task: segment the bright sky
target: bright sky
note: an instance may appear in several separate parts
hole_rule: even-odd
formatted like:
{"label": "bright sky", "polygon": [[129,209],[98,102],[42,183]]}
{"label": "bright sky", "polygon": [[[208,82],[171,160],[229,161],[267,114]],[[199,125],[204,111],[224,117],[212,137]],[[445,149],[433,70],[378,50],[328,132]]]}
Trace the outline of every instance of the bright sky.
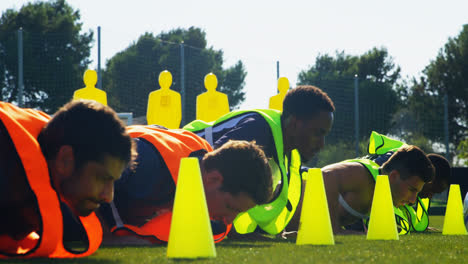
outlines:
{"label": "bright sky", "polygon": [[[455,37],[460,33],[463,24],[468,24],[468,0],[462,0],[366,0],[346,1],[330,0],[326,1],[306,0],[301,1],[255,0],[218,1],[212,0],[170,0],[166,1],[134,0],[128,1],[106,0],[67,0],[72,7],[79,10],[85,31],[101,26],[101,65],[118,52],[123,50],[146,32],[151,32],[155,35],[177,28],[199,27],[205,31],[208,45],[215,49],[224,51],[225,67],[231,66],[239,60],[243,62],[248,73],[245,87],[247,98],[242,108],[267,108],[269,97],[276,94],[276,61],[280,62],[280,75],[288,78],[294,87],[299,73],[313,65],[318,54],[334,54],[337,49],[351,55],[360,55],[374,47],[386,47],[394,62],[402,68],[403,76],[418,76],[428,63],[434,59],[449,37]],[[8,8],[19,9],[28,0],[0,0],[0,8],[2,12]],[[93,66],[97,65],[97,49],[95,44],[92,52]]]}

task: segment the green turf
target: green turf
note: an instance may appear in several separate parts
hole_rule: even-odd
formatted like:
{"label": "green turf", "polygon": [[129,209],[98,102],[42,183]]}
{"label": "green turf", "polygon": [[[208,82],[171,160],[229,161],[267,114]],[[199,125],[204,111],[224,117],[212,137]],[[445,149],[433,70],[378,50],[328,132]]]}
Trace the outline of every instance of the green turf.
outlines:
{"label": "green turf", "polygon": [[[189,260],[180,260],[166,259],[166,246],[142,247],[102,247],[93,255],[85,259],[57,260],[49,260],[41,259],[22,261],[8,261],[14,263],[135,263],[139,264],[148,263],[259,263],[263,264],[272,263],[367,263],[371,262],[386,263],[468,263],[468,236],[443,236],[440,231],[400,236],[399,241],[367,241],[365,235],[335,236],[335,246],[295,246],[295,239],[266,241],[233,241],[228,239],[216,245],[217,257],[211,259]],[[431,226],[441,229],[443,224],[443,216],[430,216]]]}

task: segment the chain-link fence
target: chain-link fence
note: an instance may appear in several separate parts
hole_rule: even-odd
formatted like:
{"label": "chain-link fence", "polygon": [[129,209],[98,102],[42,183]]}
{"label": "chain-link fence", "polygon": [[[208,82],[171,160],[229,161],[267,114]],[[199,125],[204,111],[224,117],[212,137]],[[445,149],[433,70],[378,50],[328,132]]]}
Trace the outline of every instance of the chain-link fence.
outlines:
{"label": "chain-link fence", "polygon": [[[356,78],[343,78],[336,80],[318,80],[311,84],[317,86],[327,93],[334,102],[336,110],[334,114],[335,119],[331,133],[327,138],[325,148],[319,156],[313,165],[319,166],[366,154],[368,138],[373,130],[420,147],[427,152],[436,152],[445,155],[447,150],[445,139],[449,137],[445,128],[446,117],[443,112],[448,110],[441,101],[441,107],[437,109],[437,114],[429,116],[416,116],[403,106],[399,106],[398,96],[392,88],[385,85]],[[427,112],[434,112],[433,109],[427,109]]]}
{"label": "chain-link fence", "polygon": [[[61,105],[70,100],[75,90],[83,86],[83,73],[89,63],[89,59],[81,60],[73,56],[72,46],[62,45],[64,36],[56,33],[40,34],[31,33],[25,34],[19,29],[18,34],[14,34],[9,40],[3,43],[4,47],[0,53],[0,59],[2,68],[2,82],[0,83],[1,95],[0,99],[4,101],[15,102],[22,106],[38,108],[49,113],[55,112]],[[49,56],[52,49],[54,56]]]}
{"label": "chain-link fence", "polygon": [[[408,143],[420,146],[425,151],[447,154],[449,147],[454,148],[448,143],[447,114],[447,106],[441,101],[435,115],[419,116],[404,107],[397,107],[398,98],[392,88],[380,86],[374,82],[353,78],[342,78],[334,80],[318,80],[310,85],[316,85],[329,94],[336,107],[335,120],[332,131],[327,140],[326,147],[314,164],[318,166],[365,154],[366,141],[372,130],[404,140]],[[196,96],[206,91],[204,87],[204,78],[207,73],[214,72],[218,77],[218,92],[242,87],[243,80],[236,80],[214,63],[212,52],[188,45],[157,40],[141,38],[139,43],[114,56],[102,71],[102,89],[107,92],[108,104],[118,112],[132,113],[134,123],[145,123],[148,97],[150,92],[159,89],[158,76],[161,71],[166,70],[172,72],[173,82],[170,88],[180,93],[182,100],[182,122],[181,126],[195,119],[196,105]],[[15,64],[19,67],[11,67],[2,71],[4,75],[1,84],[1,100],[19,103],[27,107],[36,107],[52,114],[63,104],[71,99],[74,91],[83,87],[83,74],[90,63],[88,59],[76,61],[71,55],[70,47],[57,45],[63,36],[57,35],[37,36],[33,34],[26,34],[22,37],[20,32],[6,43],[8,53],[0,53],[0,60],[3,60],[2,66]],[[148,48],[152,53],[139,53],[137,49]],[[53,49],[55,56],[48,56],[46,51]],[[259,100],[267,101],[269,94]],[[27,51],[21,56],[21,50]],[[272,93],[277,87],[271,87]],[[432,114],[434,109],[428,109]]]}

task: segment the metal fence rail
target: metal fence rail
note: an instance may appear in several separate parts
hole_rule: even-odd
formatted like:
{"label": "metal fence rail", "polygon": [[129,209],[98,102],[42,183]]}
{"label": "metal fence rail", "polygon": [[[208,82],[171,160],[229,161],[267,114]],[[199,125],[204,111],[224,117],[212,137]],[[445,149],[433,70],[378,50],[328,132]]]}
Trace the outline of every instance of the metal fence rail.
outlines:
{"label": "metal fence rail", "polygon": [[[395,103],[390,100],[380,101],[378,96],[383,96],[372,82],[360,80],[356,77],[336,80],[320,80],[311,84],[319,87],[330,95],[336,107],[334,126],[326,145],[340,146],[347,149],[346,156],[358,156],[363,154],[363,146],[372,130],[391,135],[401,139],[407,139],[410,134],[415,142],[406,142],[415,145],[421,144],[415,136],[424,131],[430,131],[428,144],[432,151],[448,155],[452,147],[449,142],[447,99],[439,104],[442,106],[435,117],[416,117],[411,113],[401,110],[397,113]],[[134,64],[138,66],[137,71],[125,71],[111,79],[99,79],[98,86],[107,92],[109,105],[115,109],[129,123],[144,123],[148,96],[151,91],[159,89],[158,76],[162,70],[168,70],[174,75],[171,89],[181,93],[183,118],[181,126],[195,119],[196,96],[205,91],[202,72],[209,72],[211,66],[202,64],[206,55],[204,50],[179,43],[160,42],[170,56],[164,58],[156,57],[134,57]],[[22,106],[40,108],[43,101],[54,102],[51,107],[42,110],[52,113],[61,105],[72,98],[73,91],[83,87],[82,76],[67,76],[67,68],[73,66],[59,60],[51,61],[31,60],[32,54],[22,54],[25,46],[43,45],[44,41],[41,37],[29,35],[26,41],[23,35],[23,31],[19,29],[17,37],[17,57],[18,65],[17,72],[9,72],[18,82],[4,79],[1,89],[1,100],[12,101]],[[14,53],[0,55],[2,60],[13,59]],[[98,29],[98,49],[100,55],[100,29]],[[229,83],[220,83],[218,90],[230,85]],[[120,64],[112,66],[125,69],[128,65]],[[97,72],[101,77],[100,57]],[[59,74],[62,78],[59,84],[56,79]],[[48,39],[47,42],[53,45],[54,39]],[[271,87],[272,93],[278,88]],[[337,152],[336,159],[342,158]],[[269,98],[258,98],[264,101]]]}

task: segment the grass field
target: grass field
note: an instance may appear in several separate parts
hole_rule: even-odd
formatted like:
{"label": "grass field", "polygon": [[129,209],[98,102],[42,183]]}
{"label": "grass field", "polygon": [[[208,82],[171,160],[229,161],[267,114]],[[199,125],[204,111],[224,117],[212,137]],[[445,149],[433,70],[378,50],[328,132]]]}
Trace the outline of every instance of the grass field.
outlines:
{"label": "grass field", "polygon": [[[7,263],[135,263],[139,264],[148,263],[257,263],[265,264],[270,263],[371,263],[468,263],[468,236],[444,236],[439,232],[428,232],[421,234],[402,235],[398,241],[367,241],[364,235],[335,236],[335,246],[295,246],[295,239],[264,241],[234,241],[227,239],[216,245],[217,257],[210,259],[186,260],[175,260],[166,258],[166,246],[140,247],[102,247],[91,257],[80,259],[56,259],[14,260]],[[441,229],[443,224],[443,216],[430,216],[431,226]]]}

